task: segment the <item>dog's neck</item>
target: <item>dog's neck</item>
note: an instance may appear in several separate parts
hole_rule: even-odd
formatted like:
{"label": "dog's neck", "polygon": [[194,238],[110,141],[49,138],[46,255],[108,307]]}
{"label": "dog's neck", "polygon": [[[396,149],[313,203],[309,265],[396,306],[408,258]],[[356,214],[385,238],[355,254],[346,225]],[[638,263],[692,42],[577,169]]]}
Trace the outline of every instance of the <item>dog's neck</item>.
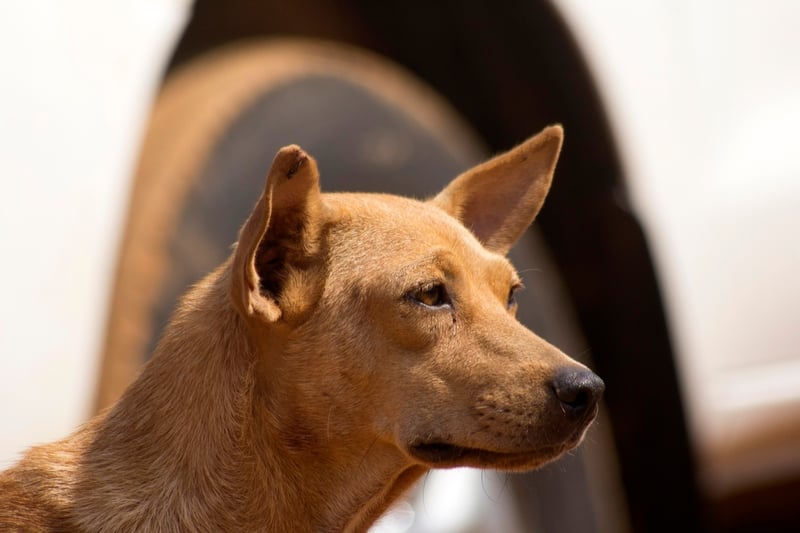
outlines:
{"label": "dog's neck", "polygon": [[[406,461],[391,446],[376,441],[363,443],[321,442],[308,447],[294,446],[285,437],[291,433],[268,397],[270,392],[256,383],[257,357],[247,334],[247,326],[228,301],[224,269],[210,277],[186,297],[143,374],[93,431],[86,478],[98,490],[106,483],[116,485],[105,489],[158,505],[160,509],[136,509],[137,515],[125,515],[134,522],[151,523],[158,529],[171,529],[165,520],[176,519],[179,525],[211,530],[330,531],[364,531],[405,490],[426,471]],[[106,463],[106,457],[128,457],[126,464]],[[168,509],[186,501],[197,502],[188,509]],[[149,411],[140,410],[139,405],[151,405]]]}

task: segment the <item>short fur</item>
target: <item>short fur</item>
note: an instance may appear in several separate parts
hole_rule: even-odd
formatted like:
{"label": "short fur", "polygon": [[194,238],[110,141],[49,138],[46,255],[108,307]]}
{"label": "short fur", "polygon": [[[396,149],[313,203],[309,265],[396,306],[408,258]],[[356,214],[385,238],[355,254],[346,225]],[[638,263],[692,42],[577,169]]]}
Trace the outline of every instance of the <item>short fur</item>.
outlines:
{"label": "short fur", "polygon": [[[511,151],[463,173],[430,202],[376,194],[321,194],[315,161],[296,146],[284,147],[275,157],[264,192],[241,231],[232,257],[184,296],[150,362],[117,403],[62,441],[32,448],[18,464],[0,475],[0,531],[364,531],[429,468],[463,466],[516,470],[536,468],[577,445],[596,412],[602,381],[515,321],[513,291],[520,281],[504,254],[529,226],[545,199],[561,145],[562,129],[554,125]],[[566,394],[559,379],[566,371],[595,382]]]}

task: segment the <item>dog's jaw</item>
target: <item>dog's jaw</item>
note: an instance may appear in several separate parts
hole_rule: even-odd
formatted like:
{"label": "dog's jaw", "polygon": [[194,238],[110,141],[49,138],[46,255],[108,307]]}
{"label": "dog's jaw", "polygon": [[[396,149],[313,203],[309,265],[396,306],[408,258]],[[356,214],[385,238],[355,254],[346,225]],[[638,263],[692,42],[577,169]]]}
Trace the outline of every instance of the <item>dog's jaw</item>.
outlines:
{"label": "dog's jaw", "polygon": [[412,440],[405,448],[410,457],[429,468],[471,467],[509,471],[522,471],[536,469],[556,459],[581,443],[588,429],[598,414],[598,407],[595,406],[574,429],[571,433],[557,442],[532,445],[526,448],[505,448],[477,442],[460,443],[452,438],[444,439],[433,437]]}

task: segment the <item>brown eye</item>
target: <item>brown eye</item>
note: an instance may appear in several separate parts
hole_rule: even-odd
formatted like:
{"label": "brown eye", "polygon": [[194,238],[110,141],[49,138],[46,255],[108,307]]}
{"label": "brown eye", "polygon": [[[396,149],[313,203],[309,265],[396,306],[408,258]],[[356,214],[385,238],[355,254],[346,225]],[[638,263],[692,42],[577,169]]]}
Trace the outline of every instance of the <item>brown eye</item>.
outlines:
{"label": "brown eye", "polygon": [[507,308],[512,309],[517,306],[516,293],[524,287],[520,284],[516,284],[511,287],[509,291],[507,303]]}
{"label": "brown eye", "polygon": [[451,302],[444,285],[439,283],[436,283],[411,292],[409,296],[414,301],[427,307],[436,308],[449,307]]}

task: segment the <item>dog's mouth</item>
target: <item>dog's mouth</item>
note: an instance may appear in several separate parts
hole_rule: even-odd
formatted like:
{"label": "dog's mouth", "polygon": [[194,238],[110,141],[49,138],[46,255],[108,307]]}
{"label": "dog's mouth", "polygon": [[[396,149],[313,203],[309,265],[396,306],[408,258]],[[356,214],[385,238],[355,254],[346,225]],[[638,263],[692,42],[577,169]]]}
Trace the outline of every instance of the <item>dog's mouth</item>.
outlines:
{"label": "dog's mouth", "polygon": [[503,452],[479,448],[469,447],[438,441],[416,443],[409,446],[408,451],[414,458],[431,467],[442,468],[468,466],[482,468],[491,468],[505,470],[532,469],[552,460],[578,443],[567,442],[557,446],[545,446],[523,451]]}
{"label": "dog's mouth", "polygon": [[[504,450],[491,446],[462,445],[448,440],[415,440],[406,447],[409,455],[432,468],[446,468],[467,466],[481,468],[491,468],[501,470],[527,470],[536,468],[557,458],[564,453],[580,444],[590,424],[586,423],[577,428],[568,436],[557,442],[531,444],[529,448]],[[590,416],[588,422],[595,417]]]}

